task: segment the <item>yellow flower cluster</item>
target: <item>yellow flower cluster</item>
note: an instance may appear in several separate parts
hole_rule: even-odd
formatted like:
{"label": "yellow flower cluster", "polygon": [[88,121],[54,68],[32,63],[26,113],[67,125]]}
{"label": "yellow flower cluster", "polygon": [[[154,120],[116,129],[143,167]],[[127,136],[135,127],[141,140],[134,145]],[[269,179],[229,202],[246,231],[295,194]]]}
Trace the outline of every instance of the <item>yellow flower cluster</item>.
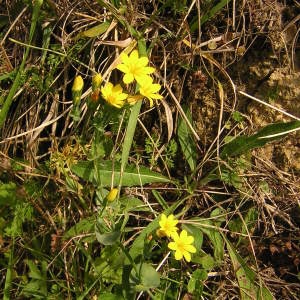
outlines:
{"label": "yellow flower cluster", "polygon": [[177,233],[178,229],[176,226],[178,222],[172,214],[167,217],[164,213],[163,213],[159,222],[160,227],[157,231],[157,235],[160,237],[164,236],[171,237],[173,241],[168,243],[168,248],[175,251],[175,259],[180,260],[184,258],[187,262],[191,262],[191,253],[196,253],[196,248],[192,245],[194,241],[194,236],[189,236],[186,230],[182,230],[180,234]]}
{"label": "yellow flower cluster", "polygon": [[[123,83],[127,85],[136,82],[138,89],[138,93],[133,95],[123,92],[123,88],[120,84],[114,85],[110,82],[108,82],[103,86],[101,86],[103,80],[101,74],[94,74],[92,81],[92,92],[89,99],[93,102],[98,102],[100,95],[109,104],[117,108],[122,108],[127,103],[131,105],[145,98],[149,100],[151,108],[153,105],[153,100],[157,100],[163,98],[159,93],[161,85],[153,82],[153,78],[149,76],[155,72],[155,68],[148,66],[149,62],[148,57],[139,57],[138,50],[133,50],[129,55],[124,53],[120,54],[120,62],[115,68],[123,73]],[[79,103],[84,82],[81,76],[77,76],[74,81],[72,88],[74,102],[77,106]]]}
{"label": "yellow flower cluster", "polygon": [[107,101],[111,105],[120,108],[125,104],[127,98],[127,103],[131,104],[131,105],[144,98],[147,98],[150,102],[150,106],[154,105],[153,104],[153,99],[162,99],[162,96],[158,93],[161,88],[159,84],[153,82],[153,78],[149,75],[155,72],[154,68],[148,66],[149,61],[147,57],[139,57],[138,50],[133,50],[130,55],[123,53],[121,55],[121,63],[115,67],[124,73],[123,82],[127,85],[133,83],[135,80],[139,86],[139,94],[134,95],[130,95],[126,93],[123,93],[123,89],[119,83],[115,86],[109,82],[104,85],[101,89],[101,93],[105,101]]}

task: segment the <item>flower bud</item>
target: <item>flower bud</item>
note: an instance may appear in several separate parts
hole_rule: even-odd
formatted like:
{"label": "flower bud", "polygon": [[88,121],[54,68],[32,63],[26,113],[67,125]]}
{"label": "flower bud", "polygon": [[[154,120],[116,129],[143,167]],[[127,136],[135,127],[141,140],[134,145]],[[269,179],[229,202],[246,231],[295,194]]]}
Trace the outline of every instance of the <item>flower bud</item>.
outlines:
{"label": "flower bud", "polygon": [[92,90],[94,91],[99,88],[103,80],[101,75],[98,73],[94,75],[92,79]]}
{"label": "flower bud", "polygon": [[73,83],[72,90],[73,103],[76,107],[79,104],[82,92],[82,91],[84,84],[82,77],[79,75],[80,76],[76,76]]}
{"label": "flower bud", "polygon": [[111,202],[115,200],[118,194],[118,189],[116,188],[115,188],[111,189],[111,190],[106,197],[109,202]]}
{"label": "flower bud", "polygon": [[80,76],[76,76],[74,80],[72,88],[72,92],[78,92],[82,91],[84,84],[82,77],[79,75]]}

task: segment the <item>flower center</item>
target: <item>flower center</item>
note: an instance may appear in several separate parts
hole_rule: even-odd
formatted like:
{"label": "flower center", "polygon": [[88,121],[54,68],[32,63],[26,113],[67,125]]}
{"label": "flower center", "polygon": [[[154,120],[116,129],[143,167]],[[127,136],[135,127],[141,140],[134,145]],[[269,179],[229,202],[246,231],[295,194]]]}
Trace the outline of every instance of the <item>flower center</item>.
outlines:
{"label": "flower center", "polygon": [[169,231],[171,226],[167,223],[165,225],[165,231]]}
{"label": "flower center", "polygon": [[140,70],[140,68],[135,64],[131,63],[129,67],[129,69],[130,73],[131,73],[135,76],[139,74]]}
{"label": "flower center", "polygon": [[177,242],[177,247],[180,252],[183,252],[185,249],[185,244],[180,241]]}

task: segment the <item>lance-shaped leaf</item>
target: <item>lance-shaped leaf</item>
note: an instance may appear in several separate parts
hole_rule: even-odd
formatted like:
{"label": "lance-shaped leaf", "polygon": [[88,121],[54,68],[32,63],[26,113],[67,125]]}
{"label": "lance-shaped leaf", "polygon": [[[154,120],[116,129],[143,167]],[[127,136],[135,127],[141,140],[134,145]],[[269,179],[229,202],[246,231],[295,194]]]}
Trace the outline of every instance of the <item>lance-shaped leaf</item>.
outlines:
{"label": "lance-shaped leaf", "polygon": [[[90,161],[81,161],[71,167],[72,172],[81,178],[87,181],[92,182],[95,184],[99,184],[101,183],[103,187],[111,186],[113,178],[113,185],[115,186],[119,183],[120,177],[120,163],[115,162],[113,166],[112,161],[103,161],[97,164],[97,168],[99,175],[99,181],[101,182],[96,182],[96,173],[94,167],[94,163]],[[128,165],[125,170],[123,174],[123,178],[122,183],[123,186],[138,186],[156,182],[170,182],[170,180],[164,176],[156,172],[154,172],[145,167],[141,166],[138,167],[134,165]]]}
{"label": "lance-shaped leaf", "polygon": [[224,146],[221,152],[221,157],[224,158],[227,156],[235,156],[243,154],[252,149],[264,146],[267,143],[272,141],[277,140],[283,137],[290,132],[292,132],[300,129],[300,121],[291,121],[293,122],[281,123],[277,123],[269,125],[260,130],[256,134],[249,136],[240,136],[234,139],[230,142]]}

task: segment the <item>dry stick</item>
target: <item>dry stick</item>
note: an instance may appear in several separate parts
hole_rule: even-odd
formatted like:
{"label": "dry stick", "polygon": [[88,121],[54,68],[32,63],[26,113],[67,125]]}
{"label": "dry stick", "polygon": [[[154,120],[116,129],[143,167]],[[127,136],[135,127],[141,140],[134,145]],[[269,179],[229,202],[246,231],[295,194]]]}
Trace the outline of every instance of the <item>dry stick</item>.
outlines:
{"label": "dry stick", "polygon": [[189,128],[193,134],[197,141],[200,141],[200,138],[196,132],[192,125],[188,119],[181,106],[175,95],[173,93],[171,89],[164,79],[160,76],[159,77],[164,83],[164,85],[168,91],[171,97],[174,101],[181,116],[184,120]]}
{"label": "dry stick", "polygon": [[64,111],[64,112],[54,119],[51,120],[44,123],[43,123],[37,127],[22,133],[16,135],[11,137],[6,138],[2,141],[0,141],[0,145],[2,143],[4,143],[10,140],[18,138],[31,133],[40,129],[48,126],[52,124],[58,120],[62,117],[68,112],[69,112],[73,105],[71,105],[71,106]]}
{"label": "dry stick", "polygon": [[261,100],[242,91],[239,91],[237,92],[259,103],[269,107],[287,116],[296,120],[300,121],[300,118],[297,117],[279,108]]}
{"label": "dry stick", "polygon": [[28,6],[26,6],[20,13],[11,25],[10,27],[4,36],[0,43],[0,44],[2,47],[4,43],[11,30],[12,30],[14,26],[19,20],[24,12],[27,10]]}
{"label": "dry stick", "polygon": [[[0,111],[0,129],[1,129],[6,119],[6,117],[12,103],[13,99],[14,96],[17,91],[18,87],[20,86],[21,76],[24,70],[27,58],[29,54],[30,49],[31,48],[27,47],[23,56],[23,58],[13,83],[3,105],[1,110]],[[39,13],[41,6],[43,2],[44,1],[40,0],[34,3],[33,11],[32,16],[31,25],[29,33],[29,40],[28,44],[31,44],[36,27]]]}

